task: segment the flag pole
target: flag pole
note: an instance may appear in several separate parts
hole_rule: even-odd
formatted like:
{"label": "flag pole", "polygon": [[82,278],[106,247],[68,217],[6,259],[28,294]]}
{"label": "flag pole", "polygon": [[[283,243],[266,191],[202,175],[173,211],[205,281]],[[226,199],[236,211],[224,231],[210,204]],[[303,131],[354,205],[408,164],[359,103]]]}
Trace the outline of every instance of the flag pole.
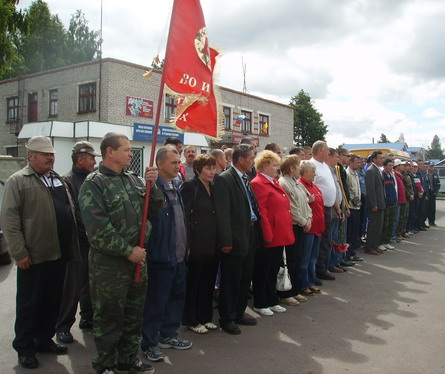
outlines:
{"label": "flag pole", "polygon": [[[154,126],[151,151],[149,166],[153,166],[155,157],[156,148],[160,118],[161,111],[164,93],[164,72],[166,68],[168,61],[168,48],[170,43],[172,22],[170,21],[169,32],[167,41],[166,50],[160,85],[155,122],[155,126]],[[142,221],[142,225],[140,234],[139,239],[139,247],[144,248],[145,236],[148,215],[150,194],[151,186],[147,182],[146,188],[146,192],[144,202],[143,216]],[[136,267],[135,282],[138,283],[140,282],[141,265],[139,263]],[[172,18],[175,13],[175,7],[178,1],[174,0],[172,14]]]}

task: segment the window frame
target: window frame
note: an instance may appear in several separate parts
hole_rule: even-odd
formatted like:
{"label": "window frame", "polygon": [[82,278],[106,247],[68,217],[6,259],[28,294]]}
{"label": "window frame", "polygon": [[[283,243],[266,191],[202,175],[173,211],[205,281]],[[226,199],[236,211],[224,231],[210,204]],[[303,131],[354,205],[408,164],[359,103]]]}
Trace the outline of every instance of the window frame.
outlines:
{"label": "window frame", "polygon": [[[244,115],[245,117],[243,121],[241,123],[241,133],[252,134],[252,126],[253,112],[251,111],[241,109],[241,115]],[[246,125],[249,124],[249,126]]]}
{"label": "window frame", "polygon": [[[258,112],[258,131],[259,135],[264,136],[269,136],[270,134],[270,115],[268,114]],[[266,134],[262,132],[262,130],[264,123],[268,123],[267,132]],[[264,122],[265,117],[267,120]]]}
{"label": "window frame", "polygon": [[[223,107],[224,123],[224,130],[231,130],[232,126],[232,108],[224,105]],[[228,110],[228,113],[226,113],[226,110]]]}
{"label": "window frame", "polygon": [[[53,90],[49,90],[49,117],[57,117],[58,115],[58,93],[58,89],[51,89]],[[56,99],[53,99],[52,96],[53,93],[56,93],[57,95]]]}
{"label": "window frame", "polygon": [[[78,113],[81,114],[90,113],[95,112],[97,107],[97,102],[96,95],[97,89],[96,82],[92,82],[79,85],[78,102]],[[88,93],[82,93],[82,88],[88,88]]]}
{"label": "window frame", "polygon": [[169,94],[165,94],[164,107],[164,117],[165,121],[169,121],[174,115],[176,111],[177,105],[177,100]]}
{"label": "window frame", "polygon": [[[13,96],[6,99],[7,101],[6,105],[7,107],[7,117],[6,122],[9,123],[17,123],[19,120],[19,97],[17,96]],[[13,100],[13,105],[9,105]],[[11,113],[13,113],[12,117]]]}

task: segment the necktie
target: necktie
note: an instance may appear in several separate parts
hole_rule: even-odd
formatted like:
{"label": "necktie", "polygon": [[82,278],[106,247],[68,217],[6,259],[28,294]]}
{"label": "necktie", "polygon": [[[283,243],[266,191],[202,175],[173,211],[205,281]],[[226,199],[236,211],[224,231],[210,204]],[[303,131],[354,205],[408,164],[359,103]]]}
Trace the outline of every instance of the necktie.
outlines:
{"label": "necktie", "polygon": [[250,181],[250,179],[247,174],[243,174],[242,178],[247,190],[249,194],[249,198],[254,212],[257,217],[259,217],[259,211],[258,206]]}

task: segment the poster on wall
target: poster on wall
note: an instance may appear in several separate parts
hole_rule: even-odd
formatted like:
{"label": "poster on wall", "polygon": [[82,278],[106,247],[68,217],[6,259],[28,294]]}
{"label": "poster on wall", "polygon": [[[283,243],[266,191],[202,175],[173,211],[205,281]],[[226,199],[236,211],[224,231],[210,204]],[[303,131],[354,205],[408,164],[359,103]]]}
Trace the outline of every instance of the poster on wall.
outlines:
{"label": "poster on wall", "polygon": [[[135,141],[152,142],[153,138],[154,130],[154,125],[148,124],[134,123],[133,130],[134,128],[133,135],[133,140]],[[174,137],[179,138],[184,143],[184,133],[179,132],[174,128],[170,126],[159,126],[158,131],[157,143],[163,143],[169,137]]]}
{"label": "poster on wall", "polygon": [[127,96],[126,101],[126,115],[137,117],[148,118],[153,118],[153,110],[154,104],[152,100],[150,100]]}

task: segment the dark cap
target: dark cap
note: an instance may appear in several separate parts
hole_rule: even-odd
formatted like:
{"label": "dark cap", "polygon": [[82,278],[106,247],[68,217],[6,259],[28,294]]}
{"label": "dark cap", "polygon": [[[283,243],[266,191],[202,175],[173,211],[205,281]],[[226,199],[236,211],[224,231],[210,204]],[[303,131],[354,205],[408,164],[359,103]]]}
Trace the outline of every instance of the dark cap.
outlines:
{"label": "dark cap", "polygon": [[96,152],[95,151],[91,143],[90,143],[86,141],[81,141],[76,143],[75,143],[72,150],[73,154],[85,153],[89,154],[93,156],[100,156],[102,155]]}

